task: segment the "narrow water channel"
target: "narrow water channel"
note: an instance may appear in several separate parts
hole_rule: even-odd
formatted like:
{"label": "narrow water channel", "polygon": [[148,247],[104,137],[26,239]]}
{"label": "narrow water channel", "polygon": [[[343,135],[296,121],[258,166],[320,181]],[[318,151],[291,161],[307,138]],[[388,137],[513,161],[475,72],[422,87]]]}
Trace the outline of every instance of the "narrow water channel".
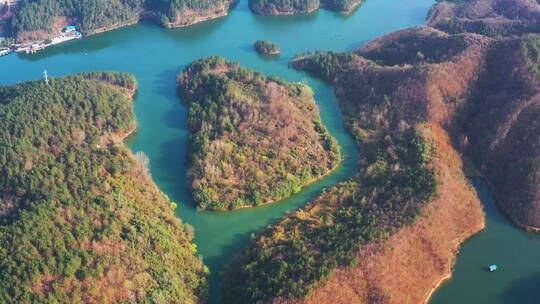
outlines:
{"label": "narrow water channel", "polygon": [[[173,200],[180,203],[177,215],[184,221],[194,226],[199,253],[212,272],[212,303],[219,303],[219,272],[249,240],[251,235],[288,212],[299,208],[318,195],[322,190],[348,178],[354,173],[358,153],[353,141],[343,128],[341,117],[331,87],[303,73],[288,68],[288,62],[298,53],[308,50],[324,50],[347,51],[355,49],[367,41],[389,32],[414,25],[422,24],[433,1],[429,0],[369,0],[349,16],[323,10],[303,16],[258,16],[250,13],[246,0],[241,0],[230,16],[181,29],[167,30],[151,24],[141,24],[55,46],[33,55],[11,55],[0,58],[0,84],[11,84],[41,77],[45,68],[52,77],[94,70],[113,70],[133,73],[140,84],[134,105],[139,127],[137,133],[128,139],[127,143],[133,151],[144,151],[150,158],[152,175],[159,188]],[[339,169],[323,180],[311,185],[289,199],[267,206],[231,212],[196,212],[186,190],[186,108],[181,105],[175,93],[175,76],[184,66],[197,59],[211,55],[220,55],[266,74],[279,76],[289,81],[304,81],[313,88],[324,124],[338,140],[345,158]],[[433,298],[432,303],[533,303],[525,301],[510,302],[514,293],[527,293],[527,287],[539,286],[527,282],[539,282],[540,240],[538,236],[515,229],[498,212],[491,201],[484,199],[488,217],[488,229],[465,243],[463,251],[459,256],[455,278],[447,283]],[[279,44],[283,52],[279,57],[263,57],[252,51],[252,42],[258,39],[267,39]],[[500,263],[501,271],[493,274],[483,272],[481,267],[490,263]],[[480,192],[484,198],[490,198],[480,184]]]}

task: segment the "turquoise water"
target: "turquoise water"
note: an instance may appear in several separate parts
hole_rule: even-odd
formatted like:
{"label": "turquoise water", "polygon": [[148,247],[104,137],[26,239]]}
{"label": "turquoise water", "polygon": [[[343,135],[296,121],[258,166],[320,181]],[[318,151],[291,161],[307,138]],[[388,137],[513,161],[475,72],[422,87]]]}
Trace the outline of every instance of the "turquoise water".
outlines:
{"label": "turquoise water", "polygon": [[[308,15],[296,16],[256,16],[249,11],[246,0],[242,0],[228,17],[199,24],[186,28],[167,30],[151,24],[140,24],[52,47],[33,55],[11,55],[0,58],[0,84],[9,84],[40,78],[45,68],[51,77],[93,70],[115,70],[133,73],[138,78],[139,88],[135,102],[135,110],[138,121],[138,132],[126,141],[134,152],[143,151],[150,157],[152,175],[159,188],[173,200],[180,203],[177,214],[182,220],[194,226],[199,253],[212,272],[212,302],[217,303],[219,296],[219,272],[249,240],[252,234],[286,214],[302,206],[315,197],[325,188],[347,179],[355,172],[358,153],[353,141],[343,128],[341,117],[331,87],[304,73],[288,68],[288,62],[298,53],[308,50],[325,50],[346,51],[353,50],[369,40],[389,32],[414,25],[422,24],[433,0],[370,0],[349,16],[322,10]],[[180,104],[175,92],[175,76],[184,66],[197,59],[211,55],[219,55],[270,75],[277,75],[289,81],[305,81],[313,88],[323,121],[333,136],[337,138],[345,158],[340,167],[326,178],[305,188],[299,193],[283,201],[267,206],[231,212],[196,212],[186,190],[186,108]],[[484,250],[503,251],[499,245],[510,240],[495,238],[476,245],[476,239],[492,232],[489,227],[486,232],[466,243],[463,253],[459,258],[455,279],[445,285],[435,297],[432,303],[464,303],[462,291],[475,285],[469,283],[468,274],[460,275],[463,262],[469,254],[473,255]],[[258,39],[268,39],[281,45],[282,55],[268,58],[257,54],[252,50],[252,42]],[[504,220],[496,221],[510,237],[538,243],[538,237],[516,230]],[[501,258],[490,260],[474,261],[476,269],[487,263],[501,263],[501,271],[488,279],[506,276],[507,270]],[[511,288],[511,283],[535,274],[527,269],[514,269],[517,275],[503,286]],[[495,293],[485,288],[477,293]],[[499,300],[484,303],[511,303]],[[492,217],[488,211],[488,228]],[[540,256],[531,252],[530,257]],[[499,284],[496,290],[503,290]]]}

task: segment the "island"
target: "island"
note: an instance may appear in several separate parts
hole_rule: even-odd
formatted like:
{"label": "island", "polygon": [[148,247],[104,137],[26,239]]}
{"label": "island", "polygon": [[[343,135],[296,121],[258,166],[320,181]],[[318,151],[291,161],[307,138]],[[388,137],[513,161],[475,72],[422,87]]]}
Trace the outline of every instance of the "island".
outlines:
{"label": "island", "polygon": [[137,86],[134,76],[125,73],[107,72],[94,72],[56,78],[49,78],[0,87],[0,230],[0,298],[11,303],[106,303],[129,302],[178,303],[205,303],[207,295],[207,269],[196,255],[196,246],[192,243],[193,229],[179,221],[174,214],[175,204],[160,192],[149,176],[146,156],[141,152],[133,154],[122,144],[122,140],[136,129],[131,100]]}
{"label": "island", "polygon": [[280,53],[281,51],[279,46],[278,45],[267,40],[256,40],[254,44],[254,48],[257,52],[261,54],[272,55],[276,55]]}
{"label": "island", "polygon": [[300,191],[302,187],[321,178],[337,167],[340,160],[339,147],[322,123],[312,90],[302,83],[289,83],[275,76],[268,77],[220,57],[209,57],[191,63],[177,78],[179,95],[183,103],[188,105],[188,129],[190,133],[188,147],[190,165],[188,172],[189,188],[199,210],[229,210],[262,205],[278,201]]}
{"label": "island", "polygon": [[[537,29],[540,6],[533,0],[489,1],[472,0],[466,1],[438,2],[431,11],[426,26],[414,27],[389,34],[370,42],[358,50],[348,53],[320,52],[300,54],[292,64],[295,68],[308,71],[330,83],[334,88],[346,127],[358,143],[362,156],[356,176],[329,189],[303,208],[290,214],[252,238],[251,242],[229,265],[223,276],[223,301],[239,303],[426,303],[434,290],[450,275],[460,243],[484,228],[484,214],[476,193],[465,176],[482,177],[491,187],[499,204],[519,226],[532,230],[540,228],[540,125],[539,72],[540,36]],[[500,10],[500,2],[512,9]],[[498,14],[506,14],[504,18],[493,18]],[[448,27],[449,21],[460,26]]]}
{"label": "island", "polygon": [[352,12],[356,8],[363,3],[363,0],[291,0],[293,1],[285,0],[249,0],[249,6],[252,11],[258,14],[265,15],[288,15],[309,13],[315,11],[320,8],[324,8],[340,12],[347,14]]}
{"label": "island", "polygon": [[235,0],[125,0],[84,1],[68,0],[50,0],[44,1],[18,0],[6,17],[0,17],[0,21],[8,24],[4,28],[4,35],[13,39],[19,44],[33,46],[36,50],[39,44],[51,44],[47,42],[65,33],[64,28],[71,26],[76,27],[79,32],[84,35],[92,35],[137,23],[142,19],[152,20],[167,28],[182,27],[227,15],[231,6],[235,4]]}

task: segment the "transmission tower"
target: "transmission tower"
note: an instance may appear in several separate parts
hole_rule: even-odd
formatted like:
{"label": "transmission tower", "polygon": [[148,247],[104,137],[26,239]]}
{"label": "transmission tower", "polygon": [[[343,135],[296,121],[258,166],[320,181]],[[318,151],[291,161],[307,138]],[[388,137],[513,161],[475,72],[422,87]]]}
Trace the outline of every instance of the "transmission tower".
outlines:
{"label": "transmission tower", "polygon": [[44,70],[43,73],[45,82],[48,86],[49,83],[48,74],[47,70]]}

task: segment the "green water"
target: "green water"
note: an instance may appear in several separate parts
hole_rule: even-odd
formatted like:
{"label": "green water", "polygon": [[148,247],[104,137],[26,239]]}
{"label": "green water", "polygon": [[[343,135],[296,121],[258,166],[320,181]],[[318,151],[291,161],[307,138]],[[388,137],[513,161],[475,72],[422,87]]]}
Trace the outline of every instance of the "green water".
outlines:
{"label": "green water", "polygon": [[[391,31],[423,23],[433,0],[370,0],[348,17],[327,10],[301,16],[258,16],[250,13],[246,1],[242,0],[228,17],[180,29],[168,30],[149,24],[141,24],[49,48],[35,55],[11,55],[0,58],[0,84],[10,84],[41,77],[44,69],[52,76],[95,70],[113,70],[131,72],[137,77],[139,84],[135,105],[139,131],[129,138],[127,143],[133,151],[144,151],[150,158],[152,175],[159,188],[180,205],[177,216],[194,226],[199,252],[212,272],[212,302],[219,302],[219,272],[249,240],[252,234],[286,214],[300,207],[318,195],[322,190],[348,178],[355,172],[358,153],[352,140],[342,127],[342,121],[331,87],[304,73],[288,68],[288,63],[296,53],[315,49],[342,51],[352,50],[369,40]],[[284,201],[267,206],[231,212],[196,212],[186,190],[186,108],[181,105],[175,94],[175,75],[186,65],[194,60],[211,55],[220,55],[269,75],[274,74],[291,81],[305,81],[314,89],[323,121],[333,136],[337,138],[345,158],[340,167],[332,174]],[[466,244],[457,269],[456,279],[445,285],[432,303],[463,303],[464,291],[495,294],[488,282],[474,290],[465,270],[471,266],[462,266],[462,261],[478,252],[493,251],[507,252],[510,257],[499,257],[487,260],[487,256],[474,264],[475,270],[487,263],[501,263],[501,272],[486,278],[492,280],[506,276],[512,270],[515,275],[494,286],[498,292],[523,279],[533,278],[538,265],[531,262],[533,257],[540,256],[528,250],[530,259],[517,259],[524,267],[507,269],[504,261],[519,256],[519,250],[514,253],[501,244],[532,243],[539,249],[540,238],[516,230],[502,218],[496,221],[509,239],[499,239],[495,234],[477,245],[477,239],[491,235],[489,230]],[[268,39],[279,44],[283,53],[277,57],[263,57],[252,51],[252,42],[258,39]],[[488,303],[508,303],[502,298]],[[490,226],[492,214],[488,212],[488,225]],[[488,201],[488,211],[492,203]]]}
{"label": "green water", "polygon": [[[452,278],[447,282],[435,293],[430,302],[432,304],[446,304],[463,303],[486,304],[502,303],[507,304],[540,304],[540,235],[522,230],[510,224],[507,218],[497,207],[494,200],[487,187],[483,182],[477,180],[473,183],[483,203],[486,216],[486,230],[474,236],[465,242],[462,246]],[[497,264],[499,268],[496,272],[490,273],[485,267],[491,264]]]}

